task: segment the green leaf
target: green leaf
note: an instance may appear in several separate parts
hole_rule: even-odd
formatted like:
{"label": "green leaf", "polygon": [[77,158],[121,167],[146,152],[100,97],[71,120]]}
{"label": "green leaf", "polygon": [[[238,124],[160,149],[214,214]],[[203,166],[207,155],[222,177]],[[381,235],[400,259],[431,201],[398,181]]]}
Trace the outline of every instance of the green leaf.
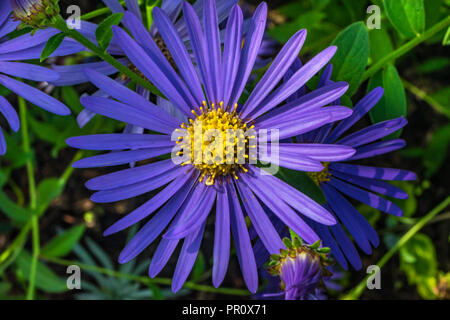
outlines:
{"label": "green leaf", "polygon": [[30,211],[26,209],[19,206],[10,199],[4,192],[0,191],[0,211],[1,211],[12,220],[15,222],[27,222],[32,215],[32,211]]}
{"label": "green leaf", "polygon": [[444,70],[448,67],[450,66],[450,58],[446,57],[433,57],[423,62],[417,66],[417,71],[423,74],[425,73],[429,73],[438,72]]}
{"label": "green leaf", "polygon": [[450,26],[447,30],[442,42],[443,45],[446,46],[450,44]]}
{"label": "green leaf", "polygon": [[436,130],[433,134],[430,143],[426,149],[425,152],[423,161],[426,168],[425,175],[428,178],[432,176],[437,173],[444,163],[447,155],[448,149],[450,142],[450,124],[447,125]]}
{"label": "green leaf", "polygon": [[38,212],[40,212],[46,208],[49,204],[63,192],[64,186],[60,179],[54,178],[48,178],[40,182],[37,188],[37,204]]}
{"label": "green leaf", "polygon": [[424,279],[431,277],[436,277],[437,273],[437,265],[436,252],[432,241],[426,234],[418,233],[412,238],[402,247],[400,249],[400,269],[404,271],[410,284],[417,284]]}
{"label": "green leaf", "polygon": [[[49,293],[58,293],[65,292],[67,289],[66,282],[59,277],[49,268],[44,264],[38,261],[37,265],[35,283],[37,288]],[[26,251],[22,251],[18,256],[16,260],[18,270],[22,276],[29,280],[30,276],[30,266],[32,262],[32,258],[30,254]]]}
{"label": "green leaf", "polygon": [[50,38],[47,42],[41,54],[40,58],[40,62],[42,62],[46,59],[52,54],[53,54],[63,41],[65,37],[65,33],[58,33]]}
{"label": "green leaf", "polygon": [[401,35],[407,38],[412,38],[422,33],[425,28],[425,13],[423,0],[385,0],[383,1],[387,16],[394,27]]}
{"label": "green leaf", "polygon": [[206,264],[205,263],[205,258],[204,256],[200,251],[193,267],[192,276],[192,281],[198,281],[201,276],[205,273]]}
{"label": "green leaf", "polygon": [[339,33],[335,40],[331,43],[338,47],[337,51],[331,62],[333,65],[333,80],[340,81],[346,81],[349,85],[348,96],[352,96],[357,90],[362,79],[363,74],[367,65],[369,56],[369,37],[367,29],[363,22],[357,22],[352,24]]}
{"label": "green leaf", "polygon": [[370,44],[370,55],[373,61],[376,62],[382,58],[389,54],[394,50],[393,47],[392,42],[388,33],[387,30],[382,28],[383,29],[374,29],[370,30],[369,34]]}
{"label": "green leaf", "polygon": [[[401,116],[406,116],[407,108],[405,90],[400,77],[395,67],[390,63],[386,68],[380,71],[369,80],[368,91],[372,90],[374,88],[379,86],[384,88],[384,94],[382,98],[370,112],[370,116],[373,123],[376,123],[391,119],[397,118]],[[401,129],[395,133],[388,137],[398,137],[401,133]]]}
{"label": "green leaf", "polygon": [[80,112],[84,109],[80,102],[79,96],[76,90],[71,86],[64,86],[66,87],[62,87],[61,94],[63,101],[70,109],[78,114]]}
{"label": "green leaf", "polygon": [[121,21],[123,17],[123,13],[114,13],[101,22],[98,26],[95,32],[96,38],[99,46],[102,50],[106,50],[113,36],[112,27],[114,25],[118,25]]}
{"label": "green leaf", "polygon": [[62,257],[70,253],[73,247],[77,244],[79,240],[82,236],[85,230],[85,225],[79,225],[71,228],[65,231],[61,234],[56,236],[47,243],[41,250],[42,255],[52,257]]}
{"label": "green leaf", "polygon": [[285,168],[279,168],[278,174],[276,176],[293,187],[302,192],[309,197],[320,204],[326,204],[326,199],[324,194],[320,187],[316,185],[312,179],[304,172],[289,169]]}

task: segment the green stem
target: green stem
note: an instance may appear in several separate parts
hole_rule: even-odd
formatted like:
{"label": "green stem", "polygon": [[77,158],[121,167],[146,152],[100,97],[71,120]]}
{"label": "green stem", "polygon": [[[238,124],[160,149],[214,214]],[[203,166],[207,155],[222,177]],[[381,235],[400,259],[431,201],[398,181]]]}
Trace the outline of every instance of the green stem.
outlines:
{"label": "green stem", "polygon": [[430,105],[435,111],[444,115],[450,118],[450,111],[433,98],[429,96],[426,92],[409,82],[403,79],[403,83],[406,89],[408,90],[413,94],[419,99],[424,101]]}
{"label": "green stem", "polygon": [[[378,267],[381,268],[387,263],[400,248],[404,245],[419,231],[426,225],[437,215],[447,207],[450,203],[450,196],[449,196],[431,211],[423,217],[403,235],[397,243],[381,258],[377,264]],[[363,293],[367,286],[367,281],[371,274],[369,274],[353,289],[345,296],[342,298],[345,299],[354,300],[359,298],[362,293]]]}
{"label": "green stem", "polygon": [[74,29],[69,29],[66,22],[60,15],[54,24],[53,27],[59,30],[69,37],[75,40],[91,51],[98,56],[103,60],[107,62],[129,78],[134,81],[141,86],[146,89],[158,96],[164,97],[161,92],[146,79],[143,78],[139,75],[127,67],[122,64],[112,56],[98,47],[92,42],[80,33]]}
{"label": "green stem", "polygon": [[[40,258],[49,262],[57,264],[66,266],[71,265],[77,265],[82,269],[99,273],[114,277],[126,279],[140,282],[147,285],[151,284],[155,284],[164,285],[170,286],[173,280],[169,278],[152,278],[123,273],[96,266],[81,263],[77,261],[73,261],[67,260],[51,257],[41,256]],[[237,289],[229,288],[216,288],[211,286],[205,285],[201,285],[193,282],[187,281],[184,285],[185,288],[204,292],[211,292],[232,295],[247,296],[251,294],[246,290]]]}
{"label": "green stem", "polygon": [[393,60],[403,55],[421,43],[427,40],[445,28],[450,25],[450,15],[426,31],[415,38],[406,43],[396,50],[387,55],[381,59],[366,71],[363,76],[362,83],[368,79],[373,76],[376,72],[382,68],[387,64]]}
{"label": "green stem", "polygon": [[[35,292],[35,284],[37,265],[39,254],[40,254],[39,227],[38,215],[34,213],[31,218],[32,240],[32,261],[30,267],[30,276],[26,299],[29,300],[33,300]],[[28,130],[28,126],[26,106],[25,100],[19,96],[18,101],[22,128],[21,130],[23,142],[23,149],[26,154],[31,152]],[[32,156],[26,161],[26,167],[29,185],[30,203],[30,208],[33,213],[36,209],[37,203],[37,195]]]}

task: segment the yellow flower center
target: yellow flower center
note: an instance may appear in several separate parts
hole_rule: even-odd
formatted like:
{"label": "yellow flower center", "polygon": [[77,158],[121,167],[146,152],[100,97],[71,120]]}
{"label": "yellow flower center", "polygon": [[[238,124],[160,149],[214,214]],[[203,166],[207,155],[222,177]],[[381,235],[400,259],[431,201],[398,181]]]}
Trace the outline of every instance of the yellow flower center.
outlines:
{"label": "yellow flower center", "polygon": [[315,184],[319,186],[321,184],[319,183],[330,181],[330,177],[331,175],[328,170],[329,162],[323,162],[324,169],[322,171],[318,172],[307,172],[308,176],[313,180]]}
{"label": "yellow flower center", "polygon": [[[184,132],[177,143],[182,149],[177,155],[186,156],[186,161],[181,165],[192,164],[201,172],[200,181],[205,181],[205,185],[213,185],[218,178],[230,176],[238,179],[237,172],[247,172],[246,166],[249,162],[249,153],[254,160],[256,149],[254,126],[248,127],[246,123],[240,118],[236,111],[237,103],[234,108],[224,107],[223,102],[209,106],[205,101],[198,111],[192,110],[196,118],[190,119],[188,124],[183,123],[178,131]],[[249,151],[254,149],[254,153]]]}

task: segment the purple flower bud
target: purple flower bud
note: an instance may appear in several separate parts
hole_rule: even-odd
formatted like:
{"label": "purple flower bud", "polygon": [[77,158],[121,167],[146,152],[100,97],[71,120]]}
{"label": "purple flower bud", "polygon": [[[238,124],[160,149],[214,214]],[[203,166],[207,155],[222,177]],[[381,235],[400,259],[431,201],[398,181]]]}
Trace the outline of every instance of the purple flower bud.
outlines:
{"label": "purple flower bud", "polygon": [[60,11],[58,4],[59,0],[9,0],[13,11],[13,15],[15,20],[20,20],[25,24],[32,27],[37,28],[44,28],[52,24],[53,20],[58,16]]}

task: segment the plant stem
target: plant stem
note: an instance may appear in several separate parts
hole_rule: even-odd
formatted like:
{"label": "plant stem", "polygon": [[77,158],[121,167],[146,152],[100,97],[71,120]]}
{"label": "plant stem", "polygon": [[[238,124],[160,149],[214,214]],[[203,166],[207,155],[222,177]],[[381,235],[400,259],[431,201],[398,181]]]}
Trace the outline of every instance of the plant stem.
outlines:
{"label": "plant stem", "polygon": [[403,83],[406,89],[408,90],[417,97],[417,98],[422,100],[429,104],[435,111],[446,116],[450,119],[450,110],[447,109],[443,106],[437,101],[433,98],[429,96],[426,92],[409,82],[403,79]]}
{"label": "plant stem", "polygon": [[[172,279],[166,278],[152,278],[123,273],[96,266],[81,263],[77,261],[73,261],[67,260],[51,257],[41,256],[40,258],[49,262],[61,265],[76,265],[83,269],[107,275],[114,277],[137,281],[147,285],[152,284],[166,285],[170,286],[172,282]],[[205,285],[201,285],[193,282],[187,281],[184,285],[184,287],[190,289],[198,291],[207,292],[211,292],[232,295],[247,296],[251,294],[246,290],[237,289],[229,288],[216,288],[211,286]]]}
{"label": "plant stem", "polygon": [[[449,196],[431,211],[423,217],[403,235],[397,243],[381,258],[377,264],[378,268],[382,268],[399,249],[404,245],[419,231],[437,215],[442,211],[448,206],[450,205],[450,196]],[[367,286],[367,280],[371,275],[369,274],[354,288],[346,295],[342,299],[354,300],[359,298],[364,291]]]}
{"label": "plant stem", "polygon": [[59,30],[69,37],[75,40],[91,51],[98,56],[103,60],[108,63],[114,67],[123,74],[144,88],[155,94],[159,96],[164,97],[162,93],[153,85],[146,79],[143,78],[133,71],[121,63],[112,56],[98,47],[86,37],[74,29],[70,29],[65,21],[60,15],[54,24],[53,27]]}
{"label": "plant stem", "polygon": [[423,33],[419,35],[415,38],[406,43],[396,50],[387,55],[376,63],[365,72],[361,82],[365,81],[371,77],[379,70],[387,64],[393,60],[403,55],[421,43],[427,40],[445,28],[450,25],[450,15]]}
{"label": "plant stem", "polygon": [[[29,186],[30,204],[30,208],[33,213],[31,218],[32,240],[32,261],[30,267],[30,276],[26,299],[29,300],[33,300],[35,292],[35,284],[37,264],[40,252],[39,229],[39,225],[38,216],[35,212],[37,204],[37,199],[36,186],[34,174],[33,161],[31,156],[26,163],[26,167]],[[24,99],[19,96],[18,99],[22,129],[21,130],[23,142],[23,149],[25,153],[30,153],[31,151],[28,130],[26,103]]]}

